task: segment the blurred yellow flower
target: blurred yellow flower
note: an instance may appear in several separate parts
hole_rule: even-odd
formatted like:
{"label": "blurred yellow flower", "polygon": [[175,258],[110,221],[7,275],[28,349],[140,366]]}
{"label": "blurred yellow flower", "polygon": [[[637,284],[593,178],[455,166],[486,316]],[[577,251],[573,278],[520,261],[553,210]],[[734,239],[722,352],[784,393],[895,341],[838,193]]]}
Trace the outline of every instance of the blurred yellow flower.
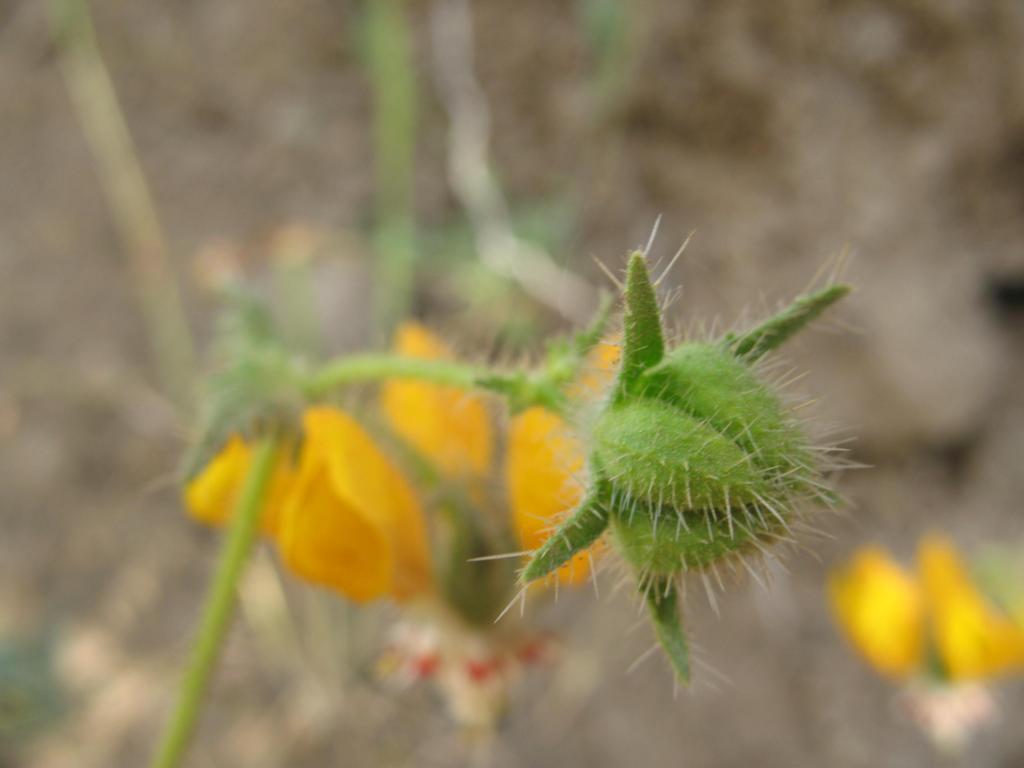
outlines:
{"label": "blurred yellow flower", "polygon": [[401,601],[428,591],[432,581],[426,529],[420,504],[406,480],[356,421],[343,411],[330,407],[309,408],[303,418],[304,438],[297,479],[282,516],[278,540],[284,565],[305,580],[334,589],[359,602],[390,596]]}
{"label": "blurred yellow flower", "polygon": [[883,674],[902,679],[934,673],[927,663],[930,659],[937,661],[943,677],[953,682],[991,678],[1024,668],[1024,628],[1000,612],[975,586],[953,545],[947,539],[933,535],[923,539],[918,550],[918,576],[912,576],[891,560],[885,552],[872,546],[861,550],[846,567],[836,570],[829,579],[829,594],[838,622],[854,646]]}
{"label": "blurred yellow flower", "polygon": [[908,677],[920,669],[924,655],[924,603],[920,588],[914,578],[878,548],[870,547],[861,550],[846,567],[834,572],[829,579],[829,593],[834,611],[840,625],[846,632],[852,644],[882,673],[897,678]]}
{"label": "blurred yellow flower", "polygon": [[[535,406],[509,420],[505,476],[514,529],[523,549],[539,547],[558,523],[581,500],[580,478],[584,469],[584,447],[558,415]],[[381,396],[382,408],[392,428],[448,477],[485,476],[491,468],[494,440],[492,422],[483,398],[472,393],[422,382],[397,380],[384,384]],[[590,355],[586,369],[573,387],[574,396],[593,399],[607,383],[619,357],[619,345],[611,341],[600,343]],[[416,324],[405,324],[397,332],[394,347],[400,355],[425,359],[452,359],[449,348],[428,330]],[[589,558],[584,554],[560,569],[559,578],[564,583],[575,583],[589,574]]]}
{"label": "blurred yellow flower", "polygon": [[[251,449],[239,435],[232,435],[223,448],[186,487],[184,494],[186,509],[193,518],[206,524],[220,526],[224,525],[232,514],[251,462]],[[261,530],[267,537],[274,537],[277,533],[281,513],[286,499],[291,490],[295,475],[288,450],[283,450],[278,453],[270,480],[261,517]]]}
{"label": "blurred yellow flower", "polygon": [[[580,477],[584,469],[585,456],[582,444],[559,416],[541,407],[532,407],[512,418],[509,427],[506,466],[506,481],[514,527],[523,548],[531,550],[540,546],[565,515],[580,502],[583,492]],[[563,583],[574,583],[588,576],[590,564],[586,553],[581,553],[560,569],[557,574]]]}
{"label": "blurred yellow flower", "polygon": [[[271,480],[261,526],[266,535],[276,538],[284,565],[303,580],[334,589],[358,603],[388,596],[402,601],[426,593],[433,588],[432,560],[424,516],[417,496],[401,472],[353,417],[336,408],[321,406],[307,409],[303,417],[303,436],[297,468],[288,449],[280,452]],[[478,394],[417,381],[399,379],[383,384],[379,404],[390,427],[445,477],[470,483],[470,496],[480,504],[486,497],[475,492],[480,483],[493,478],[495,431],[486,400]],[[536,549],[581,499],[580,477],[585,470],[584,447],[564,420],[552,412],[536,406],[510,419],[504,468],[506,489],[512,514],[511,527],[523,548]],[[206,523],[223,525],[229,518],[251,460],[251,449],[241,437],[231,436],[222,450],[184,490],[189,514]],[[618,345],[607,341],[596,348],[570,394],[584,401],[594,399],[607,383],[618,357]],[[400,355],[425,359],[451,359],[451,352],[443,342],[420,325],[405,324],[396,333],[395,348]],[[562,583],[578,582],[589,574],[589,557],[581,555],[558,571]]]}
{"label": "blurred yellow flower", "polygon": [[[532,550],[540,547],[565,516],[581,501],[583,492],[582,476],[585,470],[585,447],[563,418],[542,407],[532,407],[510,419],[505,471],[507,488],[514,526],[522,548]],[[604,391],[618,362],[621,347],[613,340],[599,342],[589,357],[587,367],[573,387],[573,394],[585,400],[597,397]],[[589,555],[581,552],[557,572],[561,583],[576,583],[588,577],[591,567]],[[597,554],[601,550],[595,547],[590,553]]]}
{"label": "blurred yellow flower", "polygon": [[621,340],[617,335],[598,342],[588,357],[587,364],[572,390],[572,394],[588,399],[600,396],[604,392],[619,361],[621,354]]}
{"label": "blurred yellow flower", "polygon": [[944,664],[946,673],[953,680],[990,678],[1015,669],[1024,669],[1024,629],[1002,613],[975,588],[959,556],[949,541],[937,536],[929,536],[921,542],[918,554],[920,572],[931,621],[931,638]]}
{"label": "blurred yellow flower", "polygon": [[[381,407],[392,429],[412,447],[433,464],[439,472],[448,477],[484,476],[491,468],[494,439],[491,419],[485,400],[479,395],[452,388],[411,380],[394,379],[384,383],[381,393]],[[395,351],[401,356],[424,359],[452,359],[452,353],[443,342],[419,324],[406,323],[398,329],[394,343]]]}

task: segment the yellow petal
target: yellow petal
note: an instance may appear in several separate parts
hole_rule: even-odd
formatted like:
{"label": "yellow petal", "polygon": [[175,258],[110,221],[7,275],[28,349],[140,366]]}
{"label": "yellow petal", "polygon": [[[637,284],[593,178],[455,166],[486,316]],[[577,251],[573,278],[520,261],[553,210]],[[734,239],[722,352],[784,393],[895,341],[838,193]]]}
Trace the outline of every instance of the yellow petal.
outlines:
{"label": "yellow petal", "polygon": [[223,525],[230,517],[233,511],[238,493],[244,480],[250,460],[250,452],[244,441],[236,435],[232,435],[222,449],[185,488],[184,496],[186,508],[191,516],[198,521],[211,525]]}
{"label": "yellow petal", "polygon": [[1016,625],[981,594],[973,584],[961,559],[950,541],[938,536],[929,536],[921,542],[918,555],[919,568],[931,617],[931,631],[936,648],[947,672],[953,680],[985,678],[1024,668],[1024,629]]}
{"label": "yellow petal", "polygon": [[309,408],[304,417],[305,436],[296,491],[288,499],[280,526],[279,542],[284,563],[299,576],[311,582],[336,589],[357,602],[387,596],[402,600],[430,588],[430,567],[424,518],[413,491],[399,472],[356,421],[342,411],[330,407]]}
{"label": "yellow petal", "polygon": [[335,589],[353,600],[362,602],[388,595],[394,582],[395,565],[384,529],[343,502],[332,487],[325,462],[307,464],[303,471],[291,506],[285,514],[279,537],[282,560],[296,575],[310,582]]}
{"label": "yellow petal", "polygon": [[[186,487],[184,494],[186,509],[194,519],[209,525],[222,526],[230,519],[249,468],[251,457],[251,449],[240,436],[232,435],[224,447]],[[276,532],[279,515],[285,498],[291,490],[294,474],[287,451],[280,451],[277,456],[261,518],[261,529],[264,535],[272,537]]]}
{"label": "yellow petal", "polygon": [[[581,500],[583,492],[579,479],[584,469],[583,446],[560,417],[541,407],[533,407],[515,416],[510,422],[506,466],[506,479],[514,526],[522,547],[531,550],[540,546],[559,523]],[[566,583],[578,582],[588,577],[590,564],[587,553],[581,553],[559,570],[559,579]]]}
{"label": "yellow petal", "polygon": [[[410,380],[390,380],[382,387],[381,396],[382,409],[392,429],[447,476],[483,475],[489,471],[493,453],[493,429],[485,401],[478,395],[451,388]],[[444,343],[424,328],[415,324],[405,324],[398,329],[395,340],[395,351],[402,356],[425,359],[451,359],[452,355]]]}
{"label": "yellow petal", "polygon": [[920,589],[914,579],[882,550],[870,546],[859,551],[845,568],[835,570],[829,580],[829,594],[833,610],[839,624],[855,648],[882,673],[895,678],[904,678],[919,670],[923,661],[924,642],[923,601]]}
{"label": "yellow petal", "polygon": [[587,398],[594,398],[600,395],[611,382],[621,355],[621,342],[617,336],[600,341],[588,355],[587,364],[571,391],[570,395]]}

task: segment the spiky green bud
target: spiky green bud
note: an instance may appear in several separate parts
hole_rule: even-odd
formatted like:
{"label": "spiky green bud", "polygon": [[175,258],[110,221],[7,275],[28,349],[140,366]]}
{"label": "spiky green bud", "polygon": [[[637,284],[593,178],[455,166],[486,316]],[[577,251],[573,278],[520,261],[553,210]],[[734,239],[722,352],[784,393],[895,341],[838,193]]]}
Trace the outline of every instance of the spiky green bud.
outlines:
{"label": "spiky green bud", "polygon": [[824,482],[808,440],[775,392],[752,366],[849,291],[837,284],[796,300],[789,308],[745,334],[730,334],[715,342],[685,343],[666,351],[658,303],[643,255],[634,252],[628,265],[622,358],[613,394],[592,428],[590,466],[593,486],[586,500],[536,553],[522,574],[526,581],[544,577],[594,541],[610,526],[613,545],[636,574],[659,640],[680,679],[687,679],[690,665],[676,599],[677,583],[686,571],[703,569],[766,547],[785,534],[799,504],[810,498],[826,498]]}

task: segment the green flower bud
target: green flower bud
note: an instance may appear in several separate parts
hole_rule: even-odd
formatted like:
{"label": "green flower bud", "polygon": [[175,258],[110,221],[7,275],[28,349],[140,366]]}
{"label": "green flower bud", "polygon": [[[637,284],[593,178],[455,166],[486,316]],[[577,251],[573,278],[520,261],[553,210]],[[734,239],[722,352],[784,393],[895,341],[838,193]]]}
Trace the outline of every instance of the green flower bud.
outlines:
{"label": "green flower bud", "polygon": [[782,530],[782,524],[750,512],[747,507],[738,507],[729,512],[732,519],[720,511],[710,510],[700,520],[671,507],[651,507],[637,504],[633,509],[619,508],[611,515],[611,530],[620,555],[643,577],[672,577],[690,570],[705,568],[752,547],[756,538],[772,539],[772,531]]}
{"label": "green flower bud", "polygon": [[771,484],[744,449],[708,422],[681,409],[653,400],[638,400],[609,408],[600,416],[593,433],[593,459],[601,468],[618,499],[612,508],[628,507],[632,501],[690,511],[726,509],[733,504],[754,503],[759,493],[770,493]]}
{"label": "green flower bud", "polygon": [[731,334],[716,342],[686,343],[666,351],[656,297],[642,254],[632,255],[627,276],[622,359],[614,391],[592,428],[590,466],[593,486],[587,498],[536,553],[522,574],[525,581],[545,576],[595,540],[610,526],[613,546],[636,574],[659,640],[680,679],[687,679],[690,667],[676,597],[681,575],[755,552],[785,536],[798,506],[808,499],[831,500],[809,442],[772,387],[761,379],[753,365],[849,291],[839,284],[800,298],[784,311],[743,335]]}

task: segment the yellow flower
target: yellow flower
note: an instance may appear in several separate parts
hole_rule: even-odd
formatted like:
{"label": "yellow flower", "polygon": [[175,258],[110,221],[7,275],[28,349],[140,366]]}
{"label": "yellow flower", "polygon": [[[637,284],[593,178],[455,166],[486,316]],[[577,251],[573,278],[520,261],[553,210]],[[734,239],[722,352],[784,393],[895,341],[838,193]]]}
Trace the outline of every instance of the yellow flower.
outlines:
{"label": "yellow flower", "polygon": [[960,558],[949,541],[937,536],[929,536],[921,542],[918,555],[920,573],[931,618],[931,636],[947,673],[952,680],[978,679],[996,676],[1014,669],[1024,669],[1024,627],[1019,626],[997,610],[974,586]]}
{"label": "yellow flower", "polygon": [[[233,512],[251,460],[251,449],[239,435],[232,435],[223,448],[186,487],[184,495],[186,508],[194,519],[210,525],[222,526],[227,522]],[[282,510],[287,496],[291,489],[295,474],[287,450],[282,450],[278,454],[268,487],[266,499],[261,516],[261,530],[268,538],[276,535]]]}
{"label": "yellow flower", "polygon": [[358,423],[347,414],[331,407],[308,408],[304,416],[304,440],[299,466],[299,476],[283,514],[278,540],[284,564],[301,578],[334,589],[358,602],[389,596],[402,601],[427,591],[432,582],[425,524],[421,508],[409,484]]}
{"label": "yellow flower", "polygon": [[[566,515],[581,501],[583,493],[582,477],[585,467],[585,448],[580,440],[559,416],[541,407],[532,407],[510,419],[506,461],[506,482],[514,526],[522,548],[532,550],[540,547]],[[573,387],[573,394],[584,399],[594,399],[604,390],[619,359],[620,348],[614,340],[599,343],[590,356],[587,369]],[[588,577],[591,565],[587,553],[580,553],[557,571],[561,583],[576,583]],[[590,553],[599,554],[600,548],[593,548]]]}
{"label": "yellow flower", "polygon": [[[561,418],[543,408],[533,407],[511,419],[508,431],[505,477],[514,528],[522,549],[538,548],[558,523],[580,500],[582,489],[579,480],[584,468],[584,448]],[[491,468],[494,441],[492,422],[484,400],[479,395],[422,382],[398,380],[385,383],[381,396],[382,408],[392,428],[447,476],[483,478]],[[613,341],[599,343],[572,393],[581,398],[595,398],[610,378],[619,355],[619,346]],[[398,354],[425,359],[451,359],[451,352],[442,341],[421,326],[409,323],[399,328],[394,345]],[[577,582],[589,573],[589,559],[584,554],[560,569],[559,576],[564,583]]]}
{"label": "yellow flower", "polygon": [[621,354],[621,339],[617,336],[600,341],[589,355],[586,366],[572,390],[572,394],[587,399],[592,399],[603,394],[619,361]]}
{"label": "yellow flower", "polygon": [[918,553],[918,575],[912,576],[891,560],[884,551],[873,547],[862,549],[845,568],[835,571],[830,579],[829,590],[833,611],[854,646],[880,671],[892,677],[903,678],[927,674],[926,659],[936,659],[944,676],[954,682],[991,678],[1024,667],[1024,629],[1002,613],[975,587],[953,545],[947,539],[933,535],[922,540]]}
{"label": "yellow flower", "polygon": [[924,603],[920,588],[915,579],[878,548],[870,547],[861,550],[847,567],[833,573],[829,581],[829,593],[836,618],[855,648],[883,673],[896,678],[905,678],[918,671],[924,659]]}
{"label": "yellow flower", "polygon": [[[300,578],[335,590],[358,602],[387,597],[403,600],[429,592],[433,584],[428,536],[420,503],[406,479],[361,426],[345,412],[331,407],[312,407],[304,413],[302,446],[297,468],[293,467],[290,450],[281,452],[270,483],[262,524],[265,534],[276,537],[284,565]],[[380,406],[391,428],[435,467],[440,475],[470,483],[470,497],[482,504],[487,496],[475,492],[483,481],[493,478],[494,428],[485,398],[471,392],[410,380],[390,380],[381,389]],[[584,470],[584,448],[560,417],[538,406],[512,418],[509,425],[505,473],[514,530],[523,548],[539,547],[555,526],[580,500],[582,489],[578,479]],[[251,460],[251,448],[235,435],[185,490],[189,513],[206,523],[223,524],[229,517]],[[600,344],[571,392],[576,398],[593,399],[608,379],[619,354],[617,344]],[[421,326],[407,323],[397,331],[395,346],[399,354],[425,359],[451,359],[451,353],[444,343]],[[559,570],[562,582],[577,582],[589,574],[589,557],[582,555]]]}
{"label": "yellow flower", "polygon": [[[532,407],[511,419],[506,464],[506,481],[515,529],[523,548],[532,550],[540,546],[565,515],[575,507],[582,498],[583,488],[579,479],[584,467],[584,450],[578,438],[573,435],[560,417],[541,407]],[[583,552],[559,570],[559,579],[566,583],[575,583],[589,574],[589,559]]]}
{"label": "yellow flower", "polygon": [[[448,477],[483,476],[491,469],[494,439],[491,419],[484,399],[478,395],[457,389],[411,380],[396,379],[383,384],[381,395],[382,409],[392,429],[437,468],[439,472]],[[409,323],[398,328],[394,345],[397,353],[406,357],[426,359],[451,359],[452,354],[443,342],[421,326]]]}

